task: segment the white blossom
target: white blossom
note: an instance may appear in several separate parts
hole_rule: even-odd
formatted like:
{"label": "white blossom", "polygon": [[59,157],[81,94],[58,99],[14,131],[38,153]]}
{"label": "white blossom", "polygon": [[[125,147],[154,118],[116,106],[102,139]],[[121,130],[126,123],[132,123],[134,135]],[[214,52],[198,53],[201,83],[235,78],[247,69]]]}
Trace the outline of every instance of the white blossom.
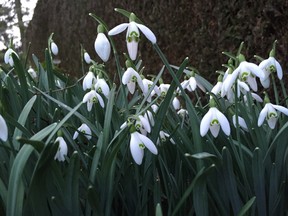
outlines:
{"label": "white blossom", "polygon": [[135,124],[136,130],[140,131],[143,135],[146,135],[148,131],[149,134],[151,131],[151,127],[148,119],[141,115],[139,115]]}
{"label": "white blossom", "polygon": [[90,64],[91,62],[91,58],[89,54],[87,53],[89,52],[85,52],[84,55],[84,59],[87,64]]}
{"label": "white blossom", "polygon": [[4,141],[7,141],[8,137],[8,128],[6,122],[2,116],[1,114],[0,117],[0,139]]}
{"label": "white blossom", "polygon": [[109,94],[110,90],[109,86],[105,80],[105,79],[97,77],[97,79],[96,83],[94,87],[97,92],[101,93],[108,99]]}
{"label": "white blossom", "polygon": [[91,90],[91,91],[85,94],[82,101],[83,103],[87,103],[87,110],[90,112],[94,103],[98,103],[98,101],[100,105],[103,109],[104,107],[104,102],[102,98],[95,90]]}
{"label": "white blossom", "polygon": [[111,50],[110,42],[109,41],[104,33],[100,32],[97,36],[95,41],[94,46],[96,52],[101,59],[105,62],[107,62],[109,58]]}
{"label": "white blossom", "polygon": [[66,156],[68,152],[68,148],[66,142],[63,137],[57,137],[55,141],[56,142],[54,143],[59,142],[59,146],[55,156],[54,159],[60,161],[65,161],[65,156]]}
{"label": "white blossom", "polygon": [[79,132],[84,134],[87,139],[90,140],[92,138],[92,134],[91,130],[87,125],[83,123],[75,132],[73,136],[74,141],[79,135]]}
{"label": "white blossom", "polygon": [[141,166],[144,155],[144,149],[145,147],[152,153],[156,155],[158,154],[158,151],[155,145],[149,138],[144,135],[140,134],[140,133],[136,131],[132,133],[131,132],[130,145],[130,150],[133,158],[135,162],[139,165]]}
{"label": "white blossom", "polygon": [[132,21],[128,23],[123,23],[118,25],[112,29],[108,32],[108,35],[115,35],[120,33],[127,29],[126,38],[127,47],[129,55],[131,59],[131,60],[135,60],[137,56],[138,46],[138,44],[140,40],[140,35],[139,28],[141,31],[146,37],[149,40],[154,44],[156,43],[156,38],[154,34],[149,28],[144,25],[134,22],[136,21]]}
{"label": "white blossom", "polygon": [[268,88],[270,85],[270,79],[269,77],[271,73],[276,72],[279,79],[280,81],[283,77],[283,71],[281,66],[279,62],[273,57],[269,57],[269,58],[264,60],[259,64],[259,68],[261,68],[264,74],[264,77],[261,79],[260,80],[261,83],[264,88]]}
{"label": "white blossom", "polygon": [[[166,139],[170,137],[170,135],[169,134],[161,130],[159,133],[159,138],[157,140],[157,145],[161,144],[159,143],[161,142],[165,142],[168,140]],[[175,141],[171,138],[169,139],[172,144],[175,144]]]}
{"label": "white blossom", "polygon": [[214,137],[217,137],[221,128],[226,135],[229,136],[230,134],[230,126],[228,121],[224,114],[223,114],[215,107],[211,107],[207,113],[204,116],[200,124],[200,133],[202,137],[206,135],[209,129]]}
{"label": "white blossom", "polygon": [[37,74],[35,70],[31,67],[30,66],[27,72],[30,74],[30,77],[31,75],[32,79],[36,79],[37,78]]}
{"label": "white blossom", "polygon": [[84,77],[82,85],[83,86],[83,90],[86,91],[87,89],[91,89],[92,87],[96,82],[96,78],[93,72],[89,71],[85,77]]}
{"label": "white blossom", "polygon": [[57,55],[59,51],[58,47],[55,42],[52,42],[51,45],[51,50],[54,55]]}
{"label": "white blossom", "polygon": [[128,89],[131,94],[134,94],[136,86],[136,82],[137,82],[139,86],[142,91],[142,92],[146,92],[147,90],[144,89],[143,81],[142,80],[140,76],[137,71],[135,71],[132,67],[128,67],[126,71],[124,73],[122,77],[122,83],[125,85],[127,85]]}
{"label": "white blossom", "polygon": [[260,127],[263,123],[266,118],[266,120],[270,128],[273,129],[275,128],[276,123],[278,116],[276,109],[277,110],[288,116],[288,109],[284,107],[279,105],[275,105],[271,103],[266,103],[264,107],[261,111],[258,118],[258,126]]}
{"label": "white blossom", "polygon": [[[248,127],[245,121],[242,117],[238,116],[238,123],[240,127],[244,130],[248,132],[248,130],[249,132]],[[232,118],[233,124],[235,128],[236,126],[236,115],[233,115]]]}
{"label": "white blossom", "polygon": [[5,63],[10,65],[12,67],[14,66],[14,62],[12,57],[12,53],[13,53],[19,58],[17,54],[13,49],[10,48],[5,52],[4,57],[4,61]]}

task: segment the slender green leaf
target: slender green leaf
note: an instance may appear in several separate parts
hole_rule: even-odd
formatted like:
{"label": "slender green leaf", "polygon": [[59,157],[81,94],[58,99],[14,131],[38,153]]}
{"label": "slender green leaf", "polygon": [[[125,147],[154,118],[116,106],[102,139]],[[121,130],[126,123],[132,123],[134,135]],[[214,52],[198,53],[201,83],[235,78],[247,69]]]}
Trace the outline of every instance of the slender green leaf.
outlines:
{"label": "slender green leaf", "polygon": [[240,211],[237,215],[238,216],[243,216],[247,215],[247,213],[253,204],[254,204],[256,198],[255,196],[253,197],[242,207]]}

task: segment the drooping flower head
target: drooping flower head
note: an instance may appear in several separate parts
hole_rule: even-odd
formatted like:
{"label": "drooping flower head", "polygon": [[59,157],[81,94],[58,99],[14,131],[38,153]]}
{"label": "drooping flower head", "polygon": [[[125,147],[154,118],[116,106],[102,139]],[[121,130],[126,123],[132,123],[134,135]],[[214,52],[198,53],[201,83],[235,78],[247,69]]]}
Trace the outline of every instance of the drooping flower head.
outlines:
{"label": "drooping flower head", "polygon": [[83,57],[86,63],[89,64],[91,63],[91,58],[88,52],[86,51],[85,50]]}
{"label": "drooping flower head", "polygon": [[136,131],[135,127],[133,124],[130,129],[130,136],[131,134],[130,141],[130,148],[131,154],[135,162],[139,165],[141,166],[144,155],[144,149],[146,148],[152,153],[156,155],[158,154],[158,151],[154,143],[147,137]]}
{"label": "drooping flower head", "polygon": [[55,156],[54,159],[60,161],[65,161],[65,156],[66,156],[68,152],[68,148],[66,142],[62,136],[58,136],[55,141],[55,143],[58,142],[59,144],[59,146]]}
{"label": "drooping flower head", "polygon": [[124,73],[122,77],[122,83],[125,85],[127,85],[128,89],[131,94],[134,94],[136,86],[136,82],[138,84],[143,93],[147,92],[147,90],[143,84],[143,82],[141,77],[138,73],[138,72],[133,69],[130,64],[129,61],[126,61],[127,70]]}
{"label": "drooping flower head", "polygon": [[8,128],[6,122],[2,116],[1,114],[0,116],[0,139],[5,142],[6,140],[7,142],[8,136]]}
{"label": "drooping flower head", "polygon": [[79,135],[79,132],[85,135],[85,136],[89,141],[92,137],[92,133],[90,128],[84,123],[76,130],[73,136],[74,141]]}
{"label": "drooping flower head", "polygon": [[109,58],[111,51],[111,46],[109,41],[104,33],[105,30],[102,24],[98,25],[97,32],[98,32],[94,45],[95,50],[99,57],[105,62],[107,62]]}
{"label": "drooping flower head", "polygon": [[57,55],[59,51],[57,44],[53,41],[51,43],[51,50],[54,55]]}
{"label": "drooping flower head", "polygon": [[91,89],[96,82],[96,78],[93,72],[89,71],[86,75],[83,80],[82,87],[83,85],[83,90],[86,91],[87,89]]}
{"label": "drooping flower head", "polygon": [[269,54],[269,58],[262,61],[259,65],[259,67],[263,70],[264,76],[265,77],[259,80],[264,88],[268,88],[270,85],[270,74],[277,73],[277,77],[278,77],[280,81],[283,77],[283,71],[281,66],[279,62],[275,59],[276,47],[277,40],[275,40],[273,44],[272,50],[271,50]]}
{"label": "drooping flower head", "polygon": [[279,111],[288,116],[288,109],[284,107],[279,105],[275,105],[271,103],[270,102],[270,101],[267,94],[266,94],[264,99],[265,105],[263,109],[261,111],[258,118],[258,125],[259,127],[263,124],[265,119],[266,119],[267,122],[270,128],[273,129],[275,128],[278,117],[278,115],[277,111]]}
{"label": "drooping flower head", "polygon": [[213,98],[211,98],[209,103],[210,107],[209,111],[205,114],[200,124],[200,133],[202,137],[206,135],[209,129],[210,129],[210,131],[214,137],[217,137],[221,128],[226,135],[229,136],[230,134],[230,126],[228,121],[224,114],[219,111],[215,106],[215,102]]}
{"label": "drooping flower head", "polygon": [[195,76],[195,72],[193,70],[191,71],[187,73],[186,72],[186,77],[187,75],[188,79],[183,81],[181,84],[181,85],[183,89],[187,89],[190,92],[195,91],[197,87],[201,89],[204,93],[205,92],[205,88],[196,80]]}
{"label": "drooping flower head", "polygon": [[98,103],[98,101],[100,105],[103,109],[105,105],[103,100],[101,96],[102,95],[99,95],[93,88],[90,92],[86,93],[84,97],[83,98],[82,102],[85,103],[87,103],[87,110],[90,112],[92,109],[92,107],[94,103]]}
{"label": "drooping flower head", "polygon": [[135,14],[131,12],[129,20],[131,22],[127,23],[124,23],[120,24],[112,29],[108,32],[108,35],[112,36],[120,33],[127,29],[126,38],[127,47],[129,56],[133,61],[136,59],[138,50],[138,44],[140,40],[140,34],[139,29],[145,35],[147,39],[151,41],[152,44],[155,44],[157,40],[154,34],[149,28],[142,24],[135,22],[136,18]]}
{"label": "drooping flower head", "polygon": [[10,48],[5,52],[4,57],[4,61],[5,63],[10,65],[12,67],[14,66],[14,62],[12,57],[12,53],[14,54],[19,58],[17,54],[13,49]]}

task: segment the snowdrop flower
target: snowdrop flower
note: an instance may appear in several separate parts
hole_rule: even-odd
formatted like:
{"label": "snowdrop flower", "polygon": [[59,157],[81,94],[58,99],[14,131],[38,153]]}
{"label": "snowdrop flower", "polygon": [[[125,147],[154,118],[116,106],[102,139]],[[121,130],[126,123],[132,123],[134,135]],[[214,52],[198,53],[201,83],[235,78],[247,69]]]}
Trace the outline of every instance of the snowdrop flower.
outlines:
{"label": "snowdrop flower", "polygon": [[143,135],[136,131],[135,131],[131,133],[130,144],[130,150],[133,158],[135,162],[139,165],[141,166],[144,155],[144,149],[145,147],[152,153],[156,155],[158,154],[158,151],[155,145],[149,138],[144,135]]}
{"label": "snowdrop flower", "polygon": [[160,95],[163,97],[165,97],[167,93],[169,88],[170,88],[170,84],[165,84],[163,83],[159,85]]}
{"label": "snowdrop flower", "polygon": [[188,115],[188,111],[185,109],[181,109],[176,113],[179,115],[183,118],[185,118],[186,115]]}
{"label": "snowdrop flower", "polygon": [[135,124],[136,130],[141,132],[144,135],[148,134],[147,133],[147,132],[150,133],[151,131],[151,127],[148,119],[141,115],[139,115]]}
{"label": "snowdrop flower", "polygon": [[275,127],[278,116],[277,111],[279,111],[288,116],[288,109],[284,107],[279,105],[275,105],[269,102],[267,103],[266,103],[264,107],[261,111],[258,118],[258,126],[260,127],[263,123],[266,118],[268,124],[271,129],[274,129]]}
{"label": "snowdrop flower", "polygon": [[58,51],[58,47],[55,42],[52,42],[51,45],[51,50],[54,55],[57,55],[59,50]]}
{"label": "snowdrop flower", "polygon": [[154,104],[150,106],[152,107],[151,108],[154,113],[158,113],[157,112],[159,108],[158,105]]}
{"label": "snowdrop flower", "polygon": [[211,92],[215,95],[218,96],[216,95],[220,94],[223,83],[223,76],[221,75],[219,75],[218,78],[216,85],[212,88]]}
{"label": "snowdrop flower", "polygon": [[[221,128],[226,135],[229,136],[230,134],[230,126],[228,121],[224,114],[223,114],[214,106],[210,106],[210,107],[209,111],[205,114],[200,124],[200,133],[202,137],[206,135],[209,129],[214,137],[217,137]],[[210,105],[212,100],[214,99],[210,99]]]}
{"label": "snowdrop flower", "polygon": [[1,114],[0,117],[0,139],[5,142],[6,140],[7,142],[8,136],[8,128],[6,123],[3,117],[2,116]]}
{"label": "snowdrop flower", "polygon": [[222,81],[218,81],[214,87],[212,88],[211,92],[216,95],[220,94],[223,83]]}
{"label": "snowdrop flower", "polygon": [[35,70],[31,67],[29,67],[28,72],[32,78],[32,79],[36,79],[37,78],[37,74]]}
{"label": "snowdrop flower", "polygon": [[[167,140],[168,137],[169,139],[170,135],[169,134],[163,131],[160,131],[159,134],[159,138],[157,140],[157,145],[161,144],[159,143],[162,142],[166,142]],[[175,144],[175,141],[171,138],[170,138],[170,142],[173,144]]]}
{"label": "snowdrop flower", "polygon": [[6,64],[10,64],[11,68],[12,67],[14,66],[14,62],[12,57],[12,53],[13,53],[19,58],[17,54],[13,49],[10,48],[5,52],[4,57],[4,61]]}
{"label": "snowdrop flower", "polygon": [[179,110],[180,108],[180,102],[178,98],[176,97],[175,96],[172,102],[173,107],[175,110]]}
{"label": "snowdrop flower", "polygon": [[147,110],[144,115],[144,119],[145,117],[147,119],[151,126],[154,126],[155,123],[153,115],[151,111]]}
{"label": "snowdrop flower", "polygon": [[[258,102],[262,103],[263,101],[263,100],[258,94],[251,92],[252,99],[256,100]],[[245,103],[247,102],[247,97],[245,94],[243,98]]]}
{"label": "snowdrop flower", "polygon": [[68,148],[66,142],[63,138],[64,137],[57,137],[55,141],[55,143],[59,142],[59,146],[55,156],[54,159],[60,161],[65,161],[65,156],[66,156],[68,152]]}
{"label": "snowdrop flower", "polygon": [[128,89],[131,94],[134,94],[136,86],[136,82],[137,82],[139,86],[143,93],[147,92],[148,91],[144,89],[144,87],[142,79],[138,73],[138,72],[133,69],[132,67],[128,67],[126,71],[124,73],[122,77],[122,83],[125,85],[127,85]]}
{"label": "snowdrop flower", "polygon": [[90,140],[92,138],[92,134],[91,130],[87,125],[83,123],[75,132],[73,136],[73,140],[74,140],[78,137],[79,133],[79,132],[83,133],[88,140]]}
{"label": "snowdrop flower", "polygon": [[85,51],[84,54],[84,59],[87,64],[90,64],[91,62],[91,58],[89,54],[87,54],[89,53]]}
{"label": "snowdrop flower", "polygon": [[205,88],[198,82],[196,80],[194,76],[192,76],[187,80],[185,80],[181,83],[181,87],[182,85],[183,89],[187,89],[190,93],[191,92],[196,90],[196,87],[198,87],[204,92],[205,92]]}
{"label": "snowdrop flower", "polygon": [[83,101],[81,102],[86,103],[87,101],[87,110],[90,112],[94,103],[98,103],[98,101],[100,105],[103,109],[104,107],[104,102],[102,98],[95,90],[91,90],[91,91],[85,94],[83,98]]}
{"label": "snowdrop flower", "polygon": [[105,62],[107,62],[109,58],[111,50],[110,42],[109,41],[104,33],[105,30],[103,26],[100,24],[99,26],[98,24],[97,32],[98,32],[94,45],[95,50],[99,57]]}
{"label": "snowdrop flower", "polygon": [[136,18],[135,14],[131,13],[130,16],[129,21],[131,22],[127,23],[123,23],[115,27],[108,32],[108,35],[112,36],[120,33],[127,29],[126,38],[127,47],[130,59],[134,61],[137,57],[138,45],[140,38],[140,34],[139,29],[145,35],[147,39],[151,41],[152,45],[156,43],[156,38],[154,34],[149,28],[144,25],[135,22]]}
{"label": "snowdrop flower", "polygon": [[257,91],[257,83],[255,77],[256,76],[260,78],[260,79],[264,79],[265,77],[264,73],[263,72],[258,65],[246,61],[244,56],[240,54],[239,58],[241,62],[237,68],[232,72],[238,75],[239,75],[239,79],[242,81],[243,81],[247,82],[253,91]]}
{"label": "snowdrop flower", "polygon": [[235,82],[237,78],[238,74],[233,72],[232,74],[231,69],[230,67],[230,71],[227,75],[222,84],[221,93],[221,97],[225,97],[224,96],[229,94],[230,91],[231,93],[231,89]]}
{"label": "snowdrop flower", "polygon": [[86,91],[87,89],[91,89],[92,87],[96,82],[96,78],[93,72],[89,71],[85,77],[84,77],[82,85],[83,86],[83,90]]}
{"label": "snowdrop flower", "polygon": [[245,95],[248,91],[250,91],[249,87],[246,83],[241,81],[238,79],[237,82],[237,96],[239,99],[241,92]]}
{"label": "snowdrop flower", "polygon": [[105,80],[105,79],[97,77],[97,81],[94,87],[95,89],[98,93],[101,93],[108,99],[109,94],[110,90],[110,89],[106,81]]}
{"label": "snowdrop flower", "polygon": [[[149,80],[145,78],[142,80],[144,87],[144,89],[148,91],[144,93],[145,95],[145,97],[148,93],[153,84],[153,81]],[[157,85],[156,84],[148,97],[147,96],[147,101],[150,102],[151,102],[152,98],[155,94],[160,95],[160,93],[159,89]]]}
{"label": "snowdrop flower", "polygon": [[[248,127],[245,121],[242,117],[238,116],[238,123],[241,128],[247,132],[249,131],[248,128]],[[236,115],[233,115],[232,118],[233,124],[236,129]]]}
{"label": "snowdrop flower", "polygon": [[273,57],[272,56],[267,59],[262,61],[259,65],[259,68],[261,68],[264,74],[264,78],[259,80],[264,88],[268,88],[270,85],[270,77],[269,79],[270,74],[276,72],[279,79],[280,81],[283,77],[283,73],[282,68],[278,61]]}

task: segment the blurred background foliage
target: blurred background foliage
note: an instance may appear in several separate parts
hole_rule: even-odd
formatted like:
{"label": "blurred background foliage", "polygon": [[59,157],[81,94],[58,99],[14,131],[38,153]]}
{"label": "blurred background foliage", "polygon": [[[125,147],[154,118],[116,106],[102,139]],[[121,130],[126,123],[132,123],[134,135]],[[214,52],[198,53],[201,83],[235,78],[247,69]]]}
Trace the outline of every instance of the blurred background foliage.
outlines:
{"label": "blurred background foliage", "polygon": [[[54,41],[59,44],[60,52],[61,67],[65,73],[79,77],[81,69],[81,61],[74,61],[80,57],[80,43],[88,51],[92,58],[98,60],[94,48],[94,43],[97,25],[88,14],[93,13],[103,18],[110,28],[122,22],[129,21],[113,11],[115,7],[135,12],[152,31],[156,34],[159,45],[171,63],[177,65],[188,55],[194,67],[198,69],[202,75],[209,79],[214,80],[216,70],[224,70],[221,66],[228,58],[219,54],[223,51],[235,52],[241,42],[245,42],[243,51],[249,61],[254,61],[253,56],[256,52],[265,59],[275,38],[279,41],[277,48],[277,56],[281,55],[283,70],[287,70],[288,62],[283,60],[288,59],[288,28],[287,24],[288,16],[288,0],[247,0],[243,1],[233,0],[228,1],[164,0],[155,1],[151,0],[138,1],[134,0],[109,1],[99,0],[95,1],[89,0],[39,0],[36,6],[33,18],[26,31],[27,40],[25,43],[37,41],[31,45],[31,52],[36,54],[40,59],[44,59],[42,50],[47,46],[47,39],[51,33],[55,32]],[[144,37],[140,45],[141,55],[146,67],[146,73],[158,73],[162,65],[161,61],[147,40]],[[126,52],[125,43],[125,33],[116,36],[118,50]]]}

